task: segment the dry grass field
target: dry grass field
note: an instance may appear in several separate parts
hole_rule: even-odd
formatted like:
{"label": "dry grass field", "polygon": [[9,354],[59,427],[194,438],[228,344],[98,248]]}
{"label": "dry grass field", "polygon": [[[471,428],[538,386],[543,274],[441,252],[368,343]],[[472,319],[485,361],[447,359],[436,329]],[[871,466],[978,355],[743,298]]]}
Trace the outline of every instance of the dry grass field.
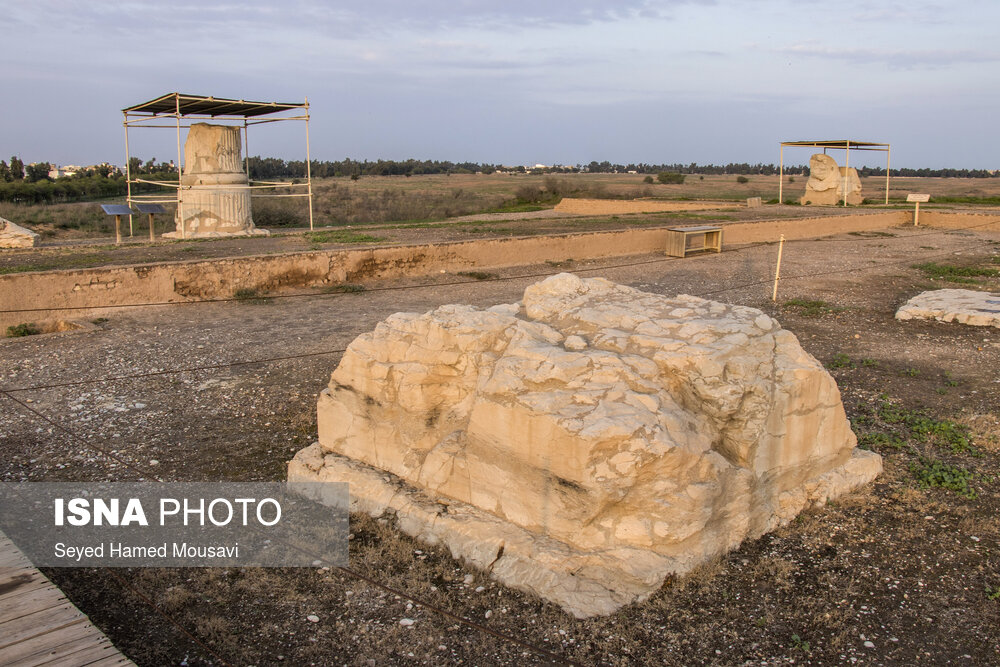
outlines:
{"label": "dry grass field", "polygon": [[[314,182],[314,223],[315,227],[368,226],[395,223],[430,223],[478,213],[527,211],[551,208],[562,196],[608,198],[653,198],[671,200],[712,200],[741,204],[749,197],[760,196],[766,201],[778,198],[777,176],[749,176],[746,183],[739,183],[735,175],[688,175],[683,184],[645,184],[641,174],[561,174],[553,175],[501,174],[386,176],[366,176],[354,181],[347,178],[320,179]],[[113,239],[113,220],[102,213],[98,203],[31,205],[0,203],[0,216],[38,231],[46,243],[90,239]],[[948,206],[975,204],[1000,207],[1000,178],[978,179],[940,178],[892,178],[889,203],[899,205],[911,191],[932,194],[932,208],[936,197],[962,198],[965,202],[947,202]],[[254,201],[254,215],[257,226],[278,231],[308,227],[308,212],[303,199],[261,198]],[[872,206],[883,204],[885,181],[881,178],[864,178],[863,194]],[[805,177],[784,177],[784,200],[797,200],[805,188]],[[156,234],[173,230],[173,210],[156,217]],[[149,237],[144,216],[134,216],[135,242]]]}
{"label": "dry grass field", "polygon": [[[521,267],[455,285],[418,277],[296,299],[269,298],[122,311],[84,331],[0,340],[0,388],[10,392],[0,396],[0,480],[131,480],[150,474],[166,480],[281,480],[291,455],[316,437],[315,400],[347,343],[395,311],[424,311],[445,303],[497,304],[516,300],[530,281],[516,276],[570,270],[665,294],[689,293],[764,309],[793,333],[834,374],[861,444],[884,455],[885,472],[872,486],[818,509],[684,577],[670,579],[650,599],[606,617],[578,621],[550,605],[492,582],[450,558],[446,551],[403,537],[389,520],[352,516],[351,569],[50,569],[45,572],[139,665],[518,665],[563,662],[591,665],[1000,664],[1000,334],[991,329],[892,319],[896,308],[914,293],[944,285],[1000,292],[1000,240],[995,233],[902,227],[786,244],[780,298],[769,301],[775,247],[755,244],[682,260],[659,256]],[[608,179],[608,187],[636,187],[631,181]],[[442,177],[426,181],[447,189],[454,181]],[[377,187],[363,179],[351,188]]]}

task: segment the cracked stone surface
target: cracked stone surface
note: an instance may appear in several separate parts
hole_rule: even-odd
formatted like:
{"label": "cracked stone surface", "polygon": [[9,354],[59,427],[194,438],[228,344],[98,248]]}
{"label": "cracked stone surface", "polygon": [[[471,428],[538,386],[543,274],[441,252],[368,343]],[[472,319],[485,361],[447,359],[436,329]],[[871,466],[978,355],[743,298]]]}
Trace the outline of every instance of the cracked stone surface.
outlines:
{"label": "cracked stone surface", "polygon": [[669,573],[681,573],[793,519],[800,512],[870,481],[882,470],[879,455],[858,449],[833,378],[777,322],[759,310],[682,295],[669,299],[610,282],[561,274],[527,287],[522,302],[483,309],[460,305],[445,305],[425,314],[397,313],[353,341],[318,401],[319,441],[300,451],[289,465],[290,481],[348,481],[354,511],[394,515],[400,529],[430,543],[445,543],[455,557],[467,560],[504,584],[537,594],[579,617],[606,614],[654,592]]}
{"label": "cracked stone surface", "polygon": [[927,291],[913,297],[897,310],[895,317],[899,320],[922,319],[932,319],[943,322],[955,322],[975,326],[989,326],[1000,328],[1000,293],[995,293],[961,289],[943,289]]}
{"label": "cracked stone surface", "polygon": [[3,218],[0,218],[0,248],[28,248],[37,246],[39,238],[38,234],[30,230]]}

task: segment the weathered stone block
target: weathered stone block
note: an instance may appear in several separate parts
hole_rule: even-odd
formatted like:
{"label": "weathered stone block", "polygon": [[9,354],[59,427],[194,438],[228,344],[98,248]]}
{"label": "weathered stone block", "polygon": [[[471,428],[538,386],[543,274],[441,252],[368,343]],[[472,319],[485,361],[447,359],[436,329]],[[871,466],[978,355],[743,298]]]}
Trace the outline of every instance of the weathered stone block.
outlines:
{"label": "weathered stone block", "polygon": [[989,326],[1000,328],[1000,293],[995,293],[962,289],[943,289],[927,291],[913,297],[897,310],[895,317],[899,320],[922,319],[932,319],[944,322],[955,322],[975,326]]}
{"label": "weathered stone block", "polygon": [[760,311],[687,296],[667,298],[600,280],[561,274],[527,288],[522,302],[485,309],[450,304],[425,314],[397,313],[353,341],[318,402],[319,442],[299,452],[289,466],[290,480],[349,481],[355,510],[376,514],[394,512],[401,530],[433,543],[439,542],[505,584],[538,594],[580,617],[606,613],[655,591],[668,573],[680,573],[792,519],[797,513],[872,480],[882,468],[878,455],[857,449],[833,378],[778,323]]}
{"label": "weathered stone block", "polygon": [[31,230],[23,227],[3,218],[0,218],[0,248],[28,248],[38,246],[39,235]]}

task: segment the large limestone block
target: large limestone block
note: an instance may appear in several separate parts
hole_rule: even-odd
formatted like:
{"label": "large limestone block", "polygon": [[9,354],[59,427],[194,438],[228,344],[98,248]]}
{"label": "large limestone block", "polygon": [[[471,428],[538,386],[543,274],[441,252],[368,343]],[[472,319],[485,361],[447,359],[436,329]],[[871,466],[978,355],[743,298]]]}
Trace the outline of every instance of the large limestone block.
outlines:
{"label": "large limestone block", "polygon": [[251,193],[247,176],[242,167],[242,151],[239,127],[204,123],[196,123],[191,126],[185,144],[185,164],[181,181],[180,200],[176,215],[177,230],[163,235],[169,238],[194,238],[253,235],[267,235],[268,231],[254,228],[251,211]]}
{"label": "large limestone block", "polygon": [[433,543],[444,542],[453,554],[485,570],[505,584],[541,595],[580,617],[606,613],[655,591],[668,573],[680,573],[792,519],[806,507],[820,504],[873,479],[882,468],[879,456],[857,449],[833,378],[778,323],[760,311],[687,296],[667,298],[600,280],[561,274],[527,288],[522,302],[484,309],[450,304],[425,314],[397,313],[351,343],[318,403],[319,442],[299,452],[289,466],[290,480],[348,481],[355,509],[377,515],[391,511],[403,531]]}
{"label": "large limestone block", "polygon": [[848,204],[855,205],[861,204],[863,200],[861,193],[862,187],[856,168],[850,167],[839,167],[836,161],[831,156],[824,154],[813,154],[810,159],[810,176],[807,181],[805,193],[800,199],[801,205],[835,205],[843,203],[845,190],[847,194],[846,199]]}
{"label": "large limestone block", "polygon": [[990,326],[1000,328],[1000,293],[995,293],[961,289],[943,289],[927,291],[913,297],[897,310],[895,317],[900,320],[921,319],[932,319],[943,322],[955,322],[975,326]]}
{"label": "large limestone block", "polygon": [[0,248],[28,248],[38,246],[39,235],[31,230],[20,226],[3,218],[0,218]]}

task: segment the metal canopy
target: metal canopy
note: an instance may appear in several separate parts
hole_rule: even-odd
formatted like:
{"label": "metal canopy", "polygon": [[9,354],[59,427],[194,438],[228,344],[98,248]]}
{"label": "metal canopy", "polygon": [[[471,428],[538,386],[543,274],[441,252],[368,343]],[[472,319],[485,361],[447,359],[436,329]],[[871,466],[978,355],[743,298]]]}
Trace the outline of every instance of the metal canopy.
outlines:
{"label": "metal canopy", "polygon": [[[244,161],[250,188],[255,191],[252,197],[304,197],[308,199],[309,227],[314,229],[309,132],[310,106],[307,98],[303,103],[264,102],[182,94],[174,91],[149,101],[122,109],[124,117],[126,164],[127,202],[131,205],[140,201],[151,204],[176,202],[179,220],[183,220],[183,201],[180,190],[191,188],[181,183],[182,168],[181,127],[190,127],[202,119],[224,119],[223,125],[242,125]],[[250,126],[284,121],[305,121],[305,156],[306,178],[305,183],[286,182],[250,181],[248,130]],[[131,173],[131,156],[128,131],[130,126],[145,128],[170,128],[176,131],[177,159],[176,163],[177,181],[140,179]],[[139,183],[177,190],[173,196],[153,195],[133,195],[132,185]],[[264,194],[261,190],[274,190],[280,188],[305,190],[286,194]],[[272,114],[282,114],[271,118],[259,118]],[[132,232],[132,219],[129,215],[130,236]],[[169,124],[163,124],[163,119],[172,119]],[[181,239],[186,229],[181,225]]]}
{"label": "metal canopy", "polygon": [[164,213],[165,209],[160,203],[136,203],[135,206],[140,213],[155,214]]}
{"label": "metal canopy", "polygon": [[[886,152],[886,171],[885,204],[888,205],[889,193],[889,184],[890,144],[886,143],[867,142],[844,139],[839,140],[789,141],[780,143],[779,156],[779,203],[783,202],[783,155],[785,147],[800,147],[823,148],[824,155],[828,149],[840,149],[845,150],[845,167],[850,167],[850,150],[865,150]],[[847,178],[845,174],[844,183],[843,206],[847,207]]]}
{"label": "metal canopy", "polygon": [[109,204],[102,204],[101,207],[105,214],[110,215],[131,215],[132,211],[129,206],[125,205]]}
{"label": "metal canopy", "polygon": [[259,116],[291,110],[308,108],[307,103],[286,103],[237,100],[207,96],[190,95],[173,92],[149,101],[123,109],[125,115],[134,114],[167,115],[246,118]]}
{"label": "metal canopy", "polygon": [[817,141],[796,141],[782,142],[781,146],[794,146],[843,149],[872,150],[888,151],[889,144],[870,142],[865,142],[850,140],[819,140]]}

